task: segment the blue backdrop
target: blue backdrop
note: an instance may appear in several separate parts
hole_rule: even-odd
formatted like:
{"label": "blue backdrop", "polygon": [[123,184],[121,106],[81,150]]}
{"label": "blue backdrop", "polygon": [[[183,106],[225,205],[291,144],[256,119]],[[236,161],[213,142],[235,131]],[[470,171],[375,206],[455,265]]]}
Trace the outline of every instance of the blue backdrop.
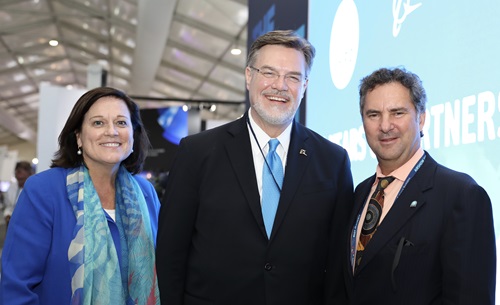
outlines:
{"label": "blue backdrop", "polygon": [[307,92],[306,125],[324,136],[346,148],[351,158],[355,185],[374,173],[377,163],[366,143],[359,111],[359,100],[358,87],[361,78],[381,67],[402,66],[420,76],[427,91],[428,99],[425,133],[422,146],[439,162],[451,168],[468,173],[488,192],[492,200],[497,234],[500,227],[500,16],[500,0],[456,1],[417,0],[367,1],[339,0],[325,1],[309,0],[308,37],[318,50]]}

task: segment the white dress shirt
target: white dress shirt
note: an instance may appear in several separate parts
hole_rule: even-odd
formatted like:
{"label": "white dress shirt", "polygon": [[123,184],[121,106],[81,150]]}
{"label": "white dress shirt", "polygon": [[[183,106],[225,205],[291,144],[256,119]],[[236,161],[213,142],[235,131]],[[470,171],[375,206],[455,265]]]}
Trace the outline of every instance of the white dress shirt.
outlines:
{"label": "white dress shirt", "polygon": [[[253,159],[255,168],[255,171],[259,193],[262,200],[262,178],[264,161],[269,149],[268,143],[271,138],[261,129],[253,119],[251,114],[252,110],[250,107],[249,114],[249,123],[252,125],[248,127],[251,142]],[[283,175],[285,175],[287,154],[291,137],[291,130],[292,124],[289,125],[277,138],[280,143],[277,148],[276,151],[283,163]],[[252,132],[252,128],[255,134],[255,138]]]}

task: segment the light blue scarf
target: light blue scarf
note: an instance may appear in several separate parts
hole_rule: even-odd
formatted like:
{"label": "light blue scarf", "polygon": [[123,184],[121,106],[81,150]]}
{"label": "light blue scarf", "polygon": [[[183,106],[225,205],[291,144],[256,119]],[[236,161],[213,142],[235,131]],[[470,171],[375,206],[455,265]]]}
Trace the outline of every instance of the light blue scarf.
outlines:
{"label": "light blue scarf", "polygon": [[73,237],[68,250],[72,280],[72,305],[125,304],[160,304],[154,258],[154,246],[150,223],[149,214],[142,191],[132,175],[121,165],[116,180],[116,223],[120,234],[121,252],[121,265],[119,262],[116,250],[102,206],[86,167],[81,166],[70,171],[67,176],[67,193],[74,210],[77,222],[73,232]]}

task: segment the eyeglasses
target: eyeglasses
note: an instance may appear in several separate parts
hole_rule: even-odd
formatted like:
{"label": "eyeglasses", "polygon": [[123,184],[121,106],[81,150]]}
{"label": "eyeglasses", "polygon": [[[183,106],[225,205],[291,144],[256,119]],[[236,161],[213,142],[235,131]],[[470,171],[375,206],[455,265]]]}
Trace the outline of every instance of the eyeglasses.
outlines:
{"label": "eyeglasses", "polygon": [[[252,66],[249,66],[250,69],[254,70],[265,78],[275,81],[279,79],[282,75],[273,70],[267,69],[259,69]],[[287,74],[283,75],[286,83],[290,85],[293,84],[298,84],[307,79],[308,78],[306,78],[300,74],[292,73]]]}

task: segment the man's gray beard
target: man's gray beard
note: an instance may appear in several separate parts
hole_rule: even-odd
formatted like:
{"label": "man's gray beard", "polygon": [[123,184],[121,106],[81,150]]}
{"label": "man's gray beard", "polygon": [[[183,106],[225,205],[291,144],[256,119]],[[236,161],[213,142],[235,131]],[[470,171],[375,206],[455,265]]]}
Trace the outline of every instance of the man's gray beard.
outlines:
{"label": "man's gray beard", "polygon": [[295,111],[289,111],[282,113],[277,114],[279,115],[271,115],[261,108],[259,103],[255,103],[252,107],[256,112],[263,120],[269,124],[274,125],[281,125],[289,123],[293,118],[295,115]]}

